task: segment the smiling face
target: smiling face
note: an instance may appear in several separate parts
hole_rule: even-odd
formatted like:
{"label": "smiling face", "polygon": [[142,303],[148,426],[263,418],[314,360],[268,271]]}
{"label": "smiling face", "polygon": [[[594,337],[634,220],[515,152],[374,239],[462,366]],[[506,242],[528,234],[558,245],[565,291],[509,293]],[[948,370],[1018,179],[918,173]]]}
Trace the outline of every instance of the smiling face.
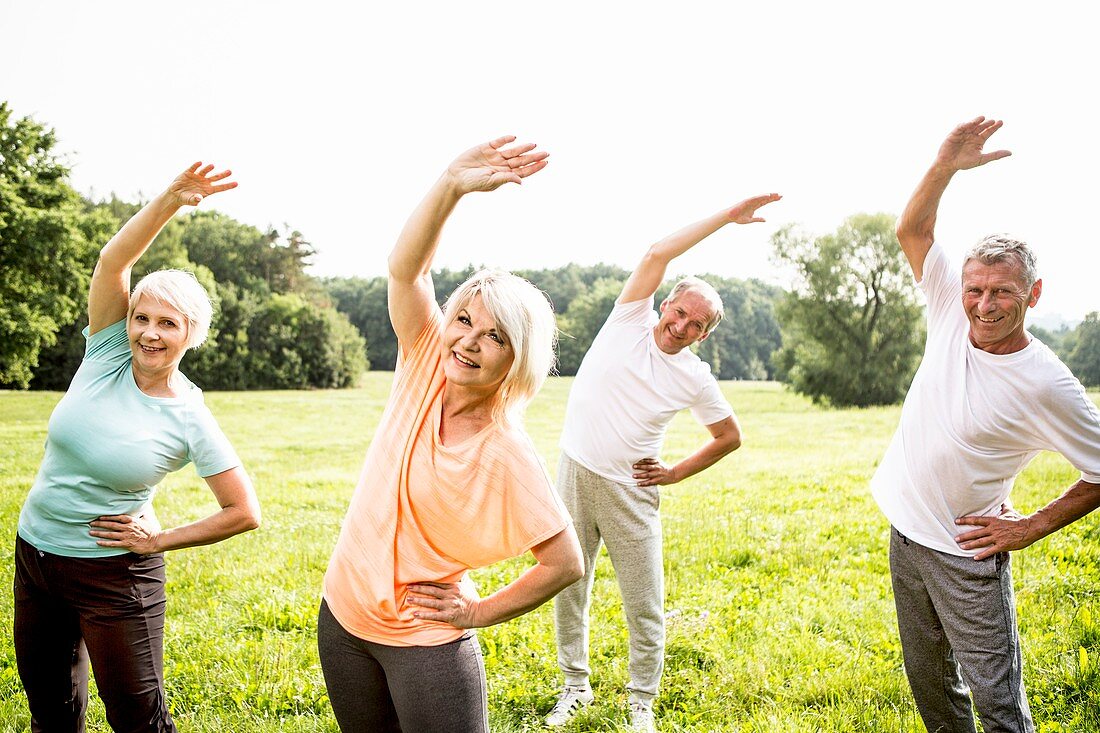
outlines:
{"label": "smiling face", "polygon": [[168,376],[176,369],[188,346],[188,321],[177,309],[142,294],[134,305],[127,324],[127,329],[133,360],[134,369],[145,375],[153,376],[161,373]]}
{"label": "smiling face", "polygon": [[1041,294],[1042,280],[1037,280],[1032,285],[1025,282],[1020,264],[1012,260],[1004,260],[990,264],[972,259],[964,264],[962,276],[962,303],[970,324],[970,339],[976,348],[995,354],[1006,354],[1018,351],[1027,346],[1029,340],[1024,328],[1026,310],[1036,304]]}
{"label": "smiling face", "polygon": [[688,290],[678,295],[676,299],[663,301],[660,306],[661,316],[653,332],[656,343],[659,349],[668,354],[675,354],[687,347],[706,338],[709,334],[705,328],[715,315],[715,308],[705,296],[695,290]]}
{"label": "smiling face", "polygon": [[497,324],[484,305],[480,294],[473,297],[466,306],[458,310],[455,318],[445,329],[442,342],[445,375],[450,384],[490,392],[498,390],[511,368],[514,358],[513,348],[497,329]]}

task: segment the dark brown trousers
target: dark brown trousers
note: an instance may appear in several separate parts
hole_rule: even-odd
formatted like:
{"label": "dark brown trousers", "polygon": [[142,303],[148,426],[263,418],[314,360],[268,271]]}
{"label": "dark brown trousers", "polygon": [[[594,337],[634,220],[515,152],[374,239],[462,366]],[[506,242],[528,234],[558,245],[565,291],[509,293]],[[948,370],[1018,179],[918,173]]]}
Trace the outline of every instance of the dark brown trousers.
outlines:
{"label": "dark brown trousers", "polygon": [[33,733],[83,733],[88,696],[88,674],[90,661],[109,724],[116,733],[173,733],[177,732],[167,708],[163,686],[163,638],[165,606],[165,565],[163,555],[128,554],[101,558],[72,558],[45,553],[17,537],[15,560],[14,599],[14,636],[18,670],[27,695]]}

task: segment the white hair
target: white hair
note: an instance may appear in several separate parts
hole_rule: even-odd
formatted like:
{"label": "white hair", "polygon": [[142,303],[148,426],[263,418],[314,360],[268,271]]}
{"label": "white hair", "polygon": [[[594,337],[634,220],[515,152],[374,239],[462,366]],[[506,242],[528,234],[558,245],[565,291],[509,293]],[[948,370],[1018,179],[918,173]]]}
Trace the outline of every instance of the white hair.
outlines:
{"label": "white hair", "polygon": [[142,296],[147,296],[178,311],[187,320],[188,328],[187,349],[196,348],[206,340],[212,317],[212,304],[206,291],[191,272],[175,269],[166,269],[150,273],[143,277],[134,288],[130,298],[128,318],[132,317],[136,305]]}

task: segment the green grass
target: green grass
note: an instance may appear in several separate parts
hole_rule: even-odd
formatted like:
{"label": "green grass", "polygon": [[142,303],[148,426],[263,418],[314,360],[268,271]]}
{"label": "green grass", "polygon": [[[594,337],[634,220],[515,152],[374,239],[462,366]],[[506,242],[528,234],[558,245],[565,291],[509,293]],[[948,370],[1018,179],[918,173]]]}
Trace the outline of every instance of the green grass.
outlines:
{"label": "green grass", "polygon": [[[823,410],[771,383],[724,383],[745,430],[745,447],[709,471],[663,492],[668,623],[667,667],[657,710],[659,727],[668,731],[922,731],[903,673],[887,567],[887,525],[868,494],[867,483],[896,425],[899,409]],[[166,676],[170,705],[182,732],[336,731],[317,660],[314,629],[320,582],[367,446],[388,393],[389,374],[370,373],[362,390],[208,394],[208,401],[254,478],[265,511],[262,529],[217,545],[170,553]],[[1090,517],[1018,554],[1014,562],[1027,687],[1040,731],[1100,731],[1100,524]],[[479,633],[486,656],[493,731],[536,731],[559,686],[549,605],[520,619]],[[626,721],[626,632],[613,573],[605,554],[599,561],[594,594],[591,652],[597,701],[568,731],[614,731]],[[12,548],[18,511],[41,458],[46,422],[59,394],[0,392],[0,542]],[[216,508],[207,488],[189,468],[166,479],[157,498],[158,514],[167,526],[200,517]],[[1061,457],[1043,453],[1018,481],[1013,500],[1022,511],[1033,510],[1061,492],[1077,475]],[[529,411],[527,426],[553,473],[569,379],[553,379]],[[0,731],[26,731],[30,725],[9,639],[0,640]],[[683,414],[671,426],[665,456],[675,459],[696,448],[706,433]],[[521,559],[477,572],[482,593],[517,576],[529,561]],[[107,731],[100,702],[93,695],[88,730]],[[0,591],[0,626],[11,632],[11,594]],[[0,585],[11,588],[11,551],[0,560]]]}

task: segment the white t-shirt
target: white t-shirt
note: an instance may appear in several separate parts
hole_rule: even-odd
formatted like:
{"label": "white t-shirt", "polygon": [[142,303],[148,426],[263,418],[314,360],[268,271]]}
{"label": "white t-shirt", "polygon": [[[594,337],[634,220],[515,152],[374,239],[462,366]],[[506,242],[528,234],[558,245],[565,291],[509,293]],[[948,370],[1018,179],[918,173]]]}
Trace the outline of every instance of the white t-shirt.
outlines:
{"label": "white t-shirt", "polygon": [[640,459],[659,457],[668,424],[679,410],[688,408],[701,424],[710,425],[732,416],[733,412],[706,364],[687,348],[673,355],[660,350],[653,336],[653,329],[659,319],[651,296],[644,300],[616,304],[583,360],[570,392],[561,443],[564,452],[586,468],[608,479],[622,483],[634,484],[632,465]]}
{"label": "white t-shirt", "polygon": [[905,400],[898,429],[870,484],[873,496],[892,525],[919,544],[953,555],[973,556],[981,550],[962,550],[953,538],[969,528],[953,524],[956,518],[968,515],[997,515],[1011,490],[1015,477],[1041,449],[1059,452],[1091,483],[1100,483],[1100,413],[1070,370],[1036,338],[1020,351],[999,356],[974,348],[969,338],[969,322],[961,302],[961,269],[950,264],[940,245],[932,245],[923,267],[924,279],[919,284],[928,299],[928,335],[924,356]]}

